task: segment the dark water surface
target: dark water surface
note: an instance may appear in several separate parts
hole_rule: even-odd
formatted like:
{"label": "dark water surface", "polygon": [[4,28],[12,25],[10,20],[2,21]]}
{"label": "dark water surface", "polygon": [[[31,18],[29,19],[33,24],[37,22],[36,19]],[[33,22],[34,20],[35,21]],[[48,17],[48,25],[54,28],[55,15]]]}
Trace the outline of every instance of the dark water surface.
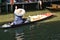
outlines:
{"label": "dark water surface", "polygon": [[44,22],[42,23],[38,22],[31,24],[23,25],[20,27],[13,28],[7,29],[0,29],[0,40],[60,40],[60,21],[54,21],[52,22]]}

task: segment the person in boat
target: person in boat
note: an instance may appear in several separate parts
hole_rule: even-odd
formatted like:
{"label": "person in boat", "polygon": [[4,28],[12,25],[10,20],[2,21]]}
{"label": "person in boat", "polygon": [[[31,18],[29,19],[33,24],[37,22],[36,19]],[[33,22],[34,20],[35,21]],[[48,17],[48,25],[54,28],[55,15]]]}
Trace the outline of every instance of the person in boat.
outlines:
{"label": "person in boat", "polygon": [[11,25],[16,25],[24,23],[23,22],[23,18],[21,17],[25,14],[25,10],[20,8],[17,8],[17,6],[15,6],[15,11],[14,12],[15,18],[13,22],[12,21]]}

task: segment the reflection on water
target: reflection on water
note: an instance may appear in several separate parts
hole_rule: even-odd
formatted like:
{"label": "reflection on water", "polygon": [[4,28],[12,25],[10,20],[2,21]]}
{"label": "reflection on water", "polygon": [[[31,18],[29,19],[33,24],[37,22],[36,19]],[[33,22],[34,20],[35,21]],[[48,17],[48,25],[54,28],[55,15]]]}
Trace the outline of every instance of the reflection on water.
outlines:
{"label": "reflection on water", "polygon": [[[53,21],[55,22],[51,22],[41,23],[37,22],[32,24],[22,25],[24,26],[14,28],[6,29],[0,29],[0,40],[60,40],[60,21]],[[4,30],[7,30],[5,33]],[[55,24],[56,24],[56,25],[55,26]]]}
{"label": "reflection on water", "polygon": [[59,26],[60,22],[60,21],[54,21],[56,22],[52,22],[40,23],[31,24],[30,27],[28,24],[27,27],[23,27],[25,28],[24,35],[24,40],[60,40],[60,30],[59,32],[60,28],[60,24]]}

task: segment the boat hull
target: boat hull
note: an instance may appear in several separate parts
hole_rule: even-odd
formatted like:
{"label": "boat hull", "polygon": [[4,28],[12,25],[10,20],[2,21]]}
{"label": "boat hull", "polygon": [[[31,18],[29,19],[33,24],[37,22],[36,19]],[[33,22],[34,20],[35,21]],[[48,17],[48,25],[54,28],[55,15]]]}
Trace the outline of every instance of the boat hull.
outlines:
{"label": "boat hull", "polygon": [[[31,21],[24,23],[16,25],[12,25],[9,27],[4,27],[0,26],[0,28],[9,28],[20,27],[24,25],[27,25],[32,24],[36,22],[44,20],[52,17],[53,15],[54,14],[49,14],[45,13],[47,14],[43,14],[41,15],[46,15],[47,17],[39,19],[40,20]],[[26,19],[23,20],[26,21]]]}

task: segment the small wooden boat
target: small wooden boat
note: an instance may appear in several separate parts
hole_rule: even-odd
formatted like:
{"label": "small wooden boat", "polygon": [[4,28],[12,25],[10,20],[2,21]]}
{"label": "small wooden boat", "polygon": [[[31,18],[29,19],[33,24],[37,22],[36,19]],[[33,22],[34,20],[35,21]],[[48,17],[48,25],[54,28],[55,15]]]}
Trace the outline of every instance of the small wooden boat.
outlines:
{"label": "small wooden boat", "polygon": [[[48,18],[54,15],[52,13],[44,13],[45,14],[35,15],[35,16],[29,16],[29,17],[27,17],[27,19],[24,19],[24,23],[21,24],[18,24],[18,25],[10,25],[10,24],[4,24],[4,25],[0,26],[0,28],[13,28],[18,26],[21,26],[27,24],[33,23],[38,21],[41,21],[41,20]],[[28,19],[28,20],[27,20]]]}

